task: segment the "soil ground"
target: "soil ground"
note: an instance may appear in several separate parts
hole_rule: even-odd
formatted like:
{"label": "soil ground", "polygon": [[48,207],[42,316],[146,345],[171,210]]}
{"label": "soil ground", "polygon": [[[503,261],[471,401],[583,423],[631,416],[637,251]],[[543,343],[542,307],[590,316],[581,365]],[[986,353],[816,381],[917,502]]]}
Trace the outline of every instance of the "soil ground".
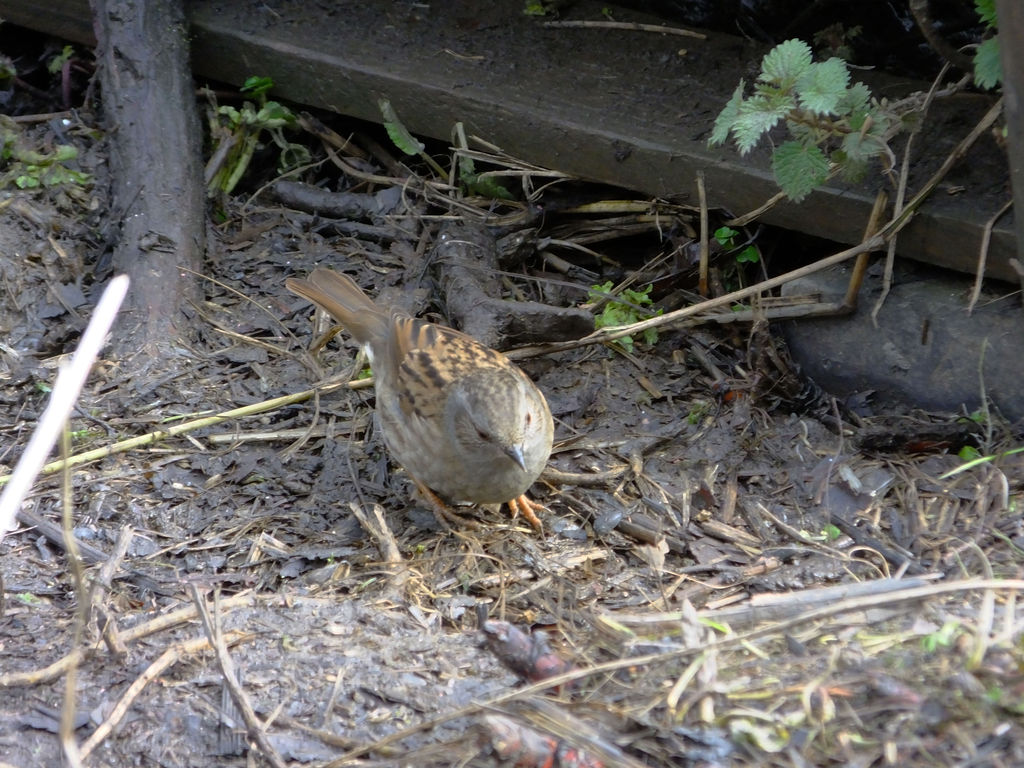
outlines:
{"label": "soil ground", "polygon": [[[749,327],[669,329],[627,351],[597,344],[520,360],[548,397],[556,422],[556,451],[533,496],[546,505],[543,534],[494,510],[464,511],[481,526],[444,531],[386,455],[372,419],[372,389],[344,387],[84,464],[68,473],[74,536],[109,556],[126,527],[133,534],[106,585],[77,593],[73,568],[59,546],[28,525],[4,541],[0,563],[0,761],[17,767],[60,763],[59,722],[68,716],[89,764],[187,766],[297,765],[542,766],[545,750],[561,750],[562,765],[804,766],[808,765],[1007,766],[1024,764],[1023,611],[1014,597],[1020,582],[1024,544],[1021,456],[1007,455],[951,476],[963,444],[996,455],[1021,439],[994,416],[979,425],[951,414],[873,412],[867,403],[836,404],[796,375],[766,322]],[[445,303],[427,264],[441,219],[481,217],[480,209],[405,196],[361,232],[260,196],[229,199],[209,232],[204,303],[186,308],[193,332],[159,376],[128,380],[115,360],[98,362],[71,425],[75,454],[173,424],[353,378],[355,349],[345,340],[311,354],[310,308],[284,289],[284,279],[325,263],[350,274],[373,295],[388,291],[443,320]],[[42,123],[27,126],[26,138],[44,146],[57,132],[79,146],[93,186],[9,194],[0,223],[2,363],[0,382],[0,470],[13,466],[37,421],[61,358],[72,350],[109,269],[105,265],[104,149],[90,127]],[[533,254],[503,282],[506,295],[565,305],[582,304],[592,284],[638,272],[669,307],[688,290],[692,274],[679,263],[689,212],[677,210],[678,233],[653,228],[597,246],[586,235],[622,224],[553,215],[527,228]],[[498,660],[516,642],[483,642],[480,613],[528,632],[544,630],[552,651],[578,671],[578,681],[554,691],[526,684]],[[200,605],[223,634],[222,648],[264,732],[248,734],[224,682],[231,677],[210,648]],[[578,258],[560,275],[535,253],[555,240],[587,242],[619,263]],[[60,474],[40,479],[28,505],[35,514],[59,523],[62,506]],[[519,669],[550,658],[535,636],[519,659]],[[527,730],[537,734],[540,756],[526,756]],[[599,199],[608,191],[589,186],[572,190]]]}

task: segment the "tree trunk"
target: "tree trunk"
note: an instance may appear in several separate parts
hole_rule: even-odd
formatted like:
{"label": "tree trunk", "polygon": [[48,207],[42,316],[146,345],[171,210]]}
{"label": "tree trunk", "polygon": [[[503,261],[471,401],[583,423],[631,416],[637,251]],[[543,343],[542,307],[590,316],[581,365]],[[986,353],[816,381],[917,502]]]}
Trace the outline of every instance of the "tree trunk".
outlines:
{"label": "tree trunk", "polygon": [[1020,45],[1024,31],[1024,13],[1019,0],[997,0],[996,6],[998,18],[1001,60],[1003,75],[1004,112],[1006,117],[1008,148],[1014,204],[1014,220],[1017,239],[1017,258],[1019,265],[1024,263],[1024,53]]}
{"label": "tree trunk", "polygon": [[131,287],[115,332],[114,353],[130,371],[141,372],[181,353],[176,341],[187,334],[187,319],[181,310],[198,297],[198,279],[186,270],[200,271],[205,240],[205,202],[200,153],[200,131],[188,58],[187,29],[181,0],[92,0],[105,123],[109,133],[112,188],[110,216],[122,226],[112,259],[115,271],[131,277]]}

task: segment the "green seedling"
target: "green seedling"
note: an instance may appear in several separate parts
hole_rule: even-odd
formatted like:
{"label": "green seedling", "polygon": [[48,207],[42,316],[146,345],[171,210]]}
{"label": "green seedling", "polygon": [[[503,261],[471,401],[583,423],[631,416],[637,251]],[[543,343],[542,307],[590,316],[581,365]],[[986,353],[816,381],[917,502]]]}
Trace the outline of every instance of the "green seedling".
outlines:
{"label": "green seedling", "polygon": [[973,446],[965,445],[959,450],[957,454],[961,461],[967,462],[976,460],[982,457],[982,455],[978,449]]}
{"label": "green seedling", "polygon": [[922,637],[921,640],[922,649],[929,653],[933,653],[940,648],[947,648],[951,646],[960,632],[960,623],[953,621],[948,621],[938,630]]}
{"label": "green seedling", "polygon": [[94,429],[84,428],[86,429],[75,430],[71,431],[69,435],[72,441],[79,442],[97,438],[101,436],[101,433]]}
{"label": "green seedling", "polygon": [[957,467],[942,474],[938,479],[945,479],[973,468],[982,464],[1005,458],[1020,453],[1024,453],[1024,447],[1018,447],[998,454],[982,455],[971,458],[960,457],[966,462]]}
{"label": "green seedling", "polygon": [[842,534],[841,530],[833,524],[827,524],[822,531],[826,541],[832,542],[837,540]]}
{"label": "green seedling", "polygon": [[426,146],[412,135],[412,134],[400,120],[389,100],[380,98],[378,105],[382,113],[384,127],[395,146],[407,155],[412,156],[418,155],[430,166],[439,177],[446,177],[445,172],[435,160],[425,151]]}
{"label": "green seedling", "polygon": [[[717,229],[714,233],[715,240],[724,248],[729,251],[735,250],[738,246],[736,239],[740,233],[738,231],[726,226]],[[735,260],[738,264],[753,263],[759,262],[759,253],[756,247],[752,244],[748,244],[736,254]]]}
{"label": "green seedling", "polygon": [[218,166],[208,185],[210,195],[218,193],[227,194],[233,191],[247,170],[264,134],[280,149],[279,172],[284,172],[309,162],[309,151],[301,145],[287,141],[283,129],[294,127],[297,119],[291,110],[278,102],[267,99],[267,94],[274,84],[270,78],[253,76],[247,79],[240,92],[252,95],[256,102],[245,101],[240,108],[229,106],[219,106],[210,114],[210,130],[215,144],[211,157],[217,160]]}
{"label": "green seedling", "polygon": [[527,16],[547,16],[555,13],[556,5],[554,2],[545,2],[542,0],[526,0],[524,5],[523,14]]}
{"label": "green seedling", "polygon": [[61,53],[52,57],[47,64],[47,71],[52,75],[59,74],[74,56],[74,51],[73,47],[69,45],[65,45]]}
{"label": "green seedling", "polygon": [[14,80],[17,76],[17,70],[12,60],[7,56],[0,54],[0,84],[5,88],[9,87],[8,81]]}
{"label": "green seedling", "polygon": [[698,425],[706,415],[711,412],[712,408],[711,404],[706,401],[695,401],[691,406],[687,414],[686,418],[688,425]]}
{"label": "green seedling", "polygon": [[[414,136],[400,120],[391,103],[386,98],[378,101],[384,120],[384,127],[394,145],[405,154],[411,156],[420,156],[434,171],[439,177],[447,176],[440,166],[426,151],[426,146]],[[509,200],[514,199],[512,193],[492,176],[478,173],[472,158],[461,155],[458,158],[458,172],[463,191],[468,194],[493,199]]]}
{"label": "green seedling", "polygon": [[[623,289],[617,299],[608,300],[600,314],[595,317],[595,329],[607,327],[630,325],[644,319],[662,314],[663,310],[652,311],[643,309],[653,303],[649,295],[652,286],[648,286],[641,290]],[[609,281],[601,285],[592,286],[588,295],[588,302],[599,302],[606,299],[613,290],[613,282]],[[657,328],[649,328],[642,331],[644,344],[653,345],[658,339]],[[613,341],[631,354],[634,348],[634,340],[632,336],[626,336]]]}
{"label": "green seedling", "polygon": [[31,189],[69,185],[86,186],[92,182],[92,175],[68,167],[78,158],[78,150],[70,145],[56,145],[51,152],[43,152],[28,148],[23,145],[20,132],[14,123],[5,118],[0,123],[0,189],[13,185],[20,189]]}
{"label": "green seedling", "polygon": [[469,194],[492,199],[511,200],[515,198],[510,191],[493,177],[477,173],[474,162],[471,158],[462,155],[458,157],[459,179],[465,191]]}

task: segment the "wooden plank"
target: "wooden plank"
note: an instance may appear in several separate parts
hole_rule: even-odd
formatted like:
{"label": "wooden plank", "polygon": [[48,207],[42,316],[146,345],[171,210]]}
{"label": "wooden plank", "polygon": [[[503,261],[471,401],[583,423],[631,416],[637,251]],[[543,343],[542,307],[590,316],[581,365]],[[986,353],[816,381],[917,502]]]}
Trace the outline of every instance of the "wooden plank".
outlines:
{"label": "wooden plank", "polygon": [[[237,84],[254,74],[272,77],[279,97],[379,122],[378,97],[388,97],[410,130],[444,140],[456,121],[516,156],[541,165],[658,196],[696,198],[695,174],[704,170],[711,203],[739,214],[756,207],[776,191],[764,147],[741,159],[731,147],[708,149],[706,142],[712,122],[741,77],[753,78],[765,49],[731,36],[710,35],[707,41],[626,31],[545,28],[538,19],[523,16],[521,0],[495,0],[490,3],[397,4],[393,3],[311,4],[294,0],[225,0],[190,5],[194,69],[198,75]],[[962,189],[959,194],[937,193],[899,238],[899,254],[973,274],[985,222],[1010,195],[1005,156],[989,135],[948,178],[948,187]],[[845,243],[858,242],[881,178],[876,176],[857,186],[836,184],[814,193],[800,205],[786,203],[765,214],[762,221]],[[965,94],[941,102],[932,109],[918,142],[910,189],[923,182],[991,104],[991,96]],[[4,15],[11,22],[54,32],[51,19],[79,19],[77,29],[87,29],[88,9],[83,0],[59,0],[42,15],[33,0],[6,0]],[[993,232],[986,275],[1007,280],[1017,279],[1007,260],[1016,254],[1012,223],[1005,216]],[[857,72],[878,94],[893,98],[924,86],[870,73]],[[574,16],[599,19],[601,5],[584,0],[571,6]],[[87,42],[67,21],[60,33]]]}

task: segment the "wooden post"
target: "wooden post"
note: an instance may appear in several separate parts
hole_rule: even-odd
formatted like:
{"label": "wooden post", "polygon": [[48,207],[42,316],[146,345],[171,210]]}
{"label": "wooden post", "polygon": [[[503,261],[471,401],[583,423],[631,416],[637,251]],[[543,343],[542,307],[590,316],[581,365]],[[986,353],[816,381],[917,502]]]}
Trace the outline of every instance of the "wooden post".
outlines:
{"label": "wooden post", "polygon": [[1003,75],[1004,110],[1007,124],[1008,151],[1014,202],[1014,220],[1017,244],[1017,261],[1024,265],[1024,49],[1021,44],[1024,40],[1024,4],[1019,0],[997,0],[996,4],[998,20],[1001,60]]}

